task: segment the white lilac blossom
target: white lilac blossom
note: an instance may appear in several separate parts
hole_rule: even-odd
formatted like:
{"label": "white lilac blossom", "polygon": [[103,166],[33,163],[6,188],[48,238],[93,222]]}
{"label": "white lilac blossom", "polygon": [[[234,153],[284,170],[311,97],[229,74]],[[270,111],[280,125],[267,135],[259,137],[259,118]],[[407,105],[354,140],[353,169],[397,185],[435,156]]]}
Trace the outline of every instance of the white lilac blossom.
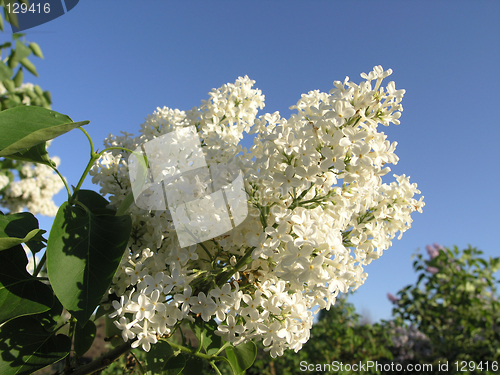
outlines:
{"label": "white lilac blossom", "polygon": [[[41,214],[47,216],[55,216],[58,209],[52,198],[64,187],[64,184],[56,173],[47,165],[24,162],[19,174],[19,179],[11,181],[6,181],[5,176],[1,176],[0,180],[1,200],[0,205],[7,208],[12,213],[22,212],[26,208],[33,214]],[[56,156],[51,158],[58,166],[60,163],[60,159]]]}
{"label": "white lilac blossom", "polygon": [[[392,81],[384,89],[380,82],[392,72],[379,66],[368,74],[361,74],[365,81],[359,84],[335,81],[333,89],[328,93],[313,91],[303,95],[294,107],[297,112],[288,119],[282,118],[278,112],[257,116],[258,109],[264,107],[264,97],[247,76],[209,92],[208,100],[188,111],[159,107],[141,126],[139,134],[110,135],[105,141],[105,146],[120,146],[133,150],[145,143],[182,127],[196,126],[208,166],[229,163],[243,171],[250,215],[232,231],[187,248],[180,248],[170,210],[145,210],[134,204],[128,208],[133,220],[133,234],[109,292],[120,298],[112,307],[124,340],[135,339],[133,346],[142,346],[147,352],[158,336],[170,334],[181,321],[199,316],[206,321],[217,318],[219,335],[234,344],[250,340],[261,340],[273,357],[281,355],[285,349],[299,350],[308,339],[315,309],[329,309],[334,303],[339,292],[346,293],[361,286],[367,277],[363,267],[382,255],[398,232],[400,237],[411,225],[411,212],[423,210],[423,196],[418,200],[413,197],[420,192],[406,175],[396,176],[393,182],[383,183],[381,178],[390,171],[388,165],[398,163],[395,153],[396,142],[390,143],[385,134],[377,129],[378,124],[399,124],[403,90],[396,90]],[[108,194],[112,205],[118,207],[132,191],[128,173],[128,152],[113,150],[104,154],[91,171],[93,182],[99,184],[102,194]],[[253,146],[248,150],[239,145],[244,133],[255,134]],[[198,195],[208,187],[197,183]]]}

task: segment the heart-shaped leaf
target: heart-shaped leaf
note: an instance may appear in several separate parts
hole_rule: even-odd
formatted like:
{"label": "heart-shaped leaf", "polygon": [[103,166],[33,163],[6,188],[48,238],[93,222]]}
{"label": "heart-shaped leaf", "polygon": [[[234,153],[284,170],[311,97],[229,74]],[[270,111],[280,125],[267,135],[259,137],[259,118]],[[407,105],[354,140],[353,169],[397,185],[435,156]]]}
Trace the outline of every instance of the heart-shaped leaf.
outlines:
{"label": "heart-shaped leaf", "polygon": [[25,270],[28,263],[24,249],[19,245],[14,247],[0,252],[0,324],[21,316],[41,313],[50,310],[53,304],[53,295],[51,290],[48,286],[37,280]]}
{"label": "heart-shaped leaf", "polygon": [[88,124],[90,121],[77,122],[73,122],[70,117],[45,108],[33,106],[19,106],[0,112],[0,122],[2,125],[0,128],[0,156],[7,156],[30,148],[38,144],[57,137],[77,127]]}
{"label": "heart-shaped leaf", "polygon": [[38,229],[38,221],[31,213],[25,212],[26,213],[21,213],[5,215],[0,215],[0,250],[10,249],[14,246],[31,241],[39,241],[44,240],[42,234],[46,232],[45,230]]}
{"label": "heart-shaped leaf", "polygon": [[47,245],[47,272],[55,294],[67,310],[78,319],[79,324],[84,325],[88,320],[106,292],[118,267],[128,242],[132,225],[130,216],[96,215],[79,207],[71,207],[66,201],[59,209],[52,227]]}
{"label": "heart-shaped leaf", "polygon": [[231,365],[232,370],[235,375],[243,374],[245,370],[251,366],[255,360],[257,351],[256,346],[253,341],[249,341],[236,346],[237,347],[230,346],[225,349],[226,355]]}

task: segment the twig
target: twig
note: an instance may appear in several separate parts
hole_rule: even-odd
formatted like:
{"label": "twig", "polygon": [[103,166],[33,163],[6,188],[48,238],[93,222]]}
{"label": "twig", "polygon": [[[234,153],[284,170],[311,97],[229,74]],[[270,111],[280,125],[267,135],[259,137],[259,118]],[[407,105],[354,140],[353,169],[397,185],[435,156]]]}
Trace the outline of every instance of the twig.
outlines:
{"label": "twig", "polygon": [[100,357],[92,362],[84,366],[75,369],[74,371],[65,373],[67,375],[86,375],[91,374],[108,366],[122,355],[129,351],[131,347],[130,341],[119,346],[105,354]]}

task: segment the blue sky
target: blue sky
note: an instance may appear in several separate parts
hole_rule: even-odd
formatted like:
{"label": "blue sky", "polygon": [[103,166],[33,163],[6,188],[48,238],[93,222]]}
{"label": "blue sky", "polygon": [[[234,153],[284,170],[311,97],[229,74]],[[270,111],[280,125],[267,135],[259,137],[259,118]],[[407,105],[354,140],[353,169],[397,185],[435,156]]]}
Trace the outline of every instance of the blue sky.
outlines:
{"label": "blue sky", "polygon": [[[495,1],[235,1],[178,1],[80,0],[79,4],[67,14],[48,23],[26,31],[26,40],[38,42],[46,60],[34,59],[40,78],[25,74],[25,79],[51,91],[54,110],[68,115],[76,121],[91,120],[86,127],[98,148],[109,133],[117,134],[121,130],[136,134],[144,118],[158,107],[166,106],[186,110],[198,105],[210,90],[245,75],[253,79],[266,96],[266,106],[261,113],[278,111],[287,118],[302,93],[317,89],[328,92],[333,86],[331,82],[349,77],[359,83],[361,72],[369,72],[375,64],[392,69],[396,88],[406,89],[400,125],[382,129],[392,141],[399,142],[395,153],[401,158],[393,173],[410,175],[425,197],[424,214],[414,214],[412,228],[379,259],[365,268],[369,275],[365,284],[351,298],[358,311],[376,320],[390,318],[392,306],[385,296],[417,281],[410,256],[419,248],[425,252],[425,245],[433,242],[463,248],[470,244],[483,250],[487,256],[500,256],[497,235],[500,208],[499,197],[500,123],[497,116],[500,81],[498,69],[500,60],[500,3]],[[88,160],[88,143],[82,132],[74,131],[54,141],[49,152],[62,158],[60,172],[75,186]],[[41,217],[41,227],[48,229],[52,220]],[[59,205],[66,199],[63,191],[55,199]],[[88,178],[83,188],[95,189]],[[11,38],[6,32],[0,38]]]}

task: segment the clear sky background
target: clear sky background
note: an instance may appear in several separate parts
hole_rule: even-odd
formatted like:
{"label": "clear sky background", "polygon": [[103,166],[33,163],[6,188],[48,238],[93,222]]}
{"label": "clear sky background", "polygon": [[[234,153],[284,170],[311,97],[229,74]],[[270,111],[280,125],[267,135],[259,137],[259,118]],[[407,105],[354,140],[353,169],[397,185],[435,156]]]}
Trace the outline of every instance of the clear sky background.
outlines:
{"label": "clear sky background", "polygon": [[[425,245],[433,242],[463,248],[470,244],[483,250],[487,256],[500,256],[497,234],[499,226],[500,146],[499,96],[500,80],[500,2],[496,1],[224,1],[177,1],[81,0],[68,14],[48,23],[26,31],[26,40],[38,42],[46,59],[33,58],[41,78],[25,74],[25,79],[51,91],[54,110],[70,116],[76,121],[91,120],[86,127],[96,146],[102,148],[102,140],[110,133],[117,134],[121,130],[136,134],[145,117],[159,107],[165,106],[187,110],[200,104],[210,90],[245,75],[253,79],[266,96],[266,106],[260,113],[279,111],[286,118],[292,113],[288,108],[296,103],[302,93],[317,89],[329,91],[334,80],[342,80],[348,75],[354,83],[361,81],[360,72],[368,72],[377,64],[395,72],[386,82],[394,80],[398,89],[405,88],[401,125],[382,129],[391,141],[397,141],[398,165],[392,167],[393,173],[410,175],[425,197],[424,214],[414,213],[412,228],[379,259],[365,268],[369,275],[366,282],[351,298],[358,311],[375,321],[390,318],[392,306],[385,296],[417,281],[410,256],[418,249],[425,252]],[[60,172],[75,186],[88,160],[88,143],[82,132],[74,131],[55,140],[48,152],[62,158]],[[41,217],[41,228],[49,229],[52,220]],[[55,199],[57,204],[63,203],[66,194],[63,190]],[[97,189],[88,179],[83,188]],[[11,38],[4,32],[0,38]]]}

